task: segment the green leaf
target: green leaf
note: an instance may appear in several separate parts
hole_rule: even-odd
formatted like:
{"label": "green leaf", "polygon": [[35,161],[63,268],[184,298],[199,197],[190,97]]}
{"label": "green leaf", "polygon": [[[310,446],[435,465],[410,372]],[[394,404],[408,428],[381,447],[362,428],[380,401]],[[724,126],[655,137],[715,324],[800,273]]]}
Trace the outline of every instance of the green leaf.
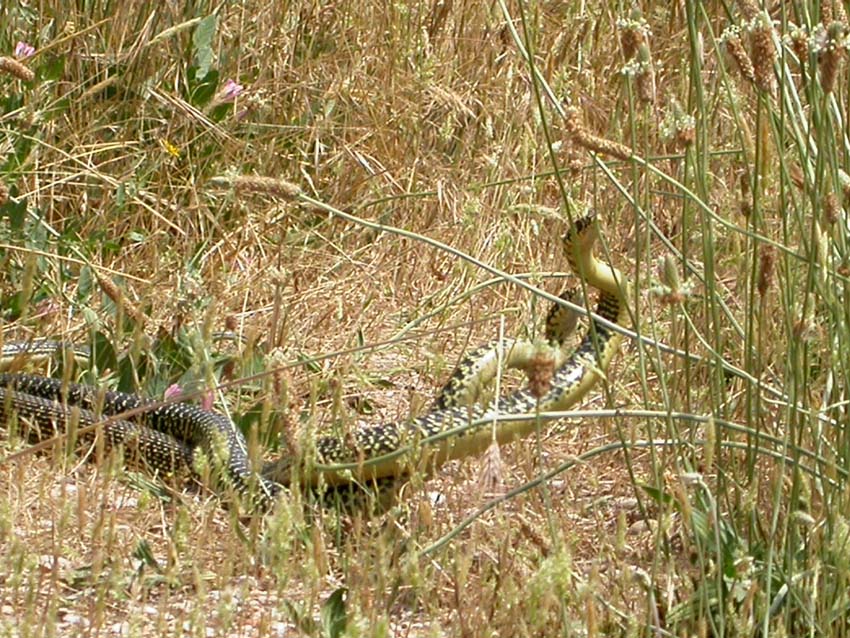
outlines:
{"label": "green leaf", "polygon": [[87,264],[80,269],[76,294],[76,300],[78,304],[85,304],[89,302],[94,286],[95,279],[91,269]]}
{"label": "green leaf", "polygon": [[117,389],[126,392],[137,392],[138,388],[137,379],[143,379],[146,377],[148,368],[148,357],[142,356],[137,362],[132,356],[126,355],[119,358],[118,366],[118,382]]}
{"label": "green leaf", "polygon": [[296,356],[297,360],[302,363],[307,371],[314,374],[320,373],[322,370],[321,366],[312,356],[302,353],[298,353]]}
{"label": "green leaf", "polygon": [[3,114],[7,114],[22,108],[24,104],[23,94],[11,93],[4,100],[0,100],[0,110]]}
{"label": "green leaf", "polygon": [[660,505],[668,505],[675,502],[672,496],[666,492],[658,488],[645,484],[640,484],[639,487],[649,496]]}
{"label": "green leaf", "polygon": [[4,300],[2,304],[3,311],[3,318],[8,321],[15,321],[22,315],[23,298],[21,293],[17,292]]}
{"label": "green leaf", "polygon": [[118,369],[118,357],[111,341],[107,335],[99,331],[95,333],[92,343],[92,357],[95,365],[95,369],[102,372],[108,370],[114,371]]}
{"label": "green leaf", "polygon": [[203,75],[199,75],[196,67],[191,67],[189,76],[195,78],[190,81],[190,93],[188,97],[191,104],[200,107],[207,105],[215,95],[219,84],[219,72],[214,69]]}
{"label": "green leaf", "polygon": [[283,602],[291,621],[295,624],[299,631],[307,635],[314,635],[316,632],[316,623],[304,609],[302,605],[285,599]]}
{"label": "green leaf", "polygon": [[134,551],[133,556],[144,564],[158,571],[161,569],[153,553],[149,544],[146,540],[143,539],[138,542]]}
{"label": "green leaf", "polygon": [[206,77],[212,65],[213,57],[212,43],[215,36],[217,24],[217,19],[215,15],[211,15],[202,19],[196,28],[193,35],[194,64],[197,68],[195,77],[199,79]]}
{"label": "green leaf", "polygon": [[[0,206],[0,218],[7,217],[9,220],[11,231],[19,231],[23,230],[27,209],[26,200],[22,197],[19,202],[14,201],[10,199]],[[9,190],[13,196],[17,189],[13,187]]]}
{"label": "green leaf", "polygon": [[50,56],[37,67],[36,72],[37,77],[42,81],[54,81],[59,80],[63,77],[65,64],[65,57],[61,56]]}
{"label": "green leaf", "polygon": [[320,614],[322,629],[322,635],[326,638],[339,638],[343,633],[347,625],[347,616],[345,598],[347,592],[347,588],[338,588],[329,597],[325,602],[321,609]]}

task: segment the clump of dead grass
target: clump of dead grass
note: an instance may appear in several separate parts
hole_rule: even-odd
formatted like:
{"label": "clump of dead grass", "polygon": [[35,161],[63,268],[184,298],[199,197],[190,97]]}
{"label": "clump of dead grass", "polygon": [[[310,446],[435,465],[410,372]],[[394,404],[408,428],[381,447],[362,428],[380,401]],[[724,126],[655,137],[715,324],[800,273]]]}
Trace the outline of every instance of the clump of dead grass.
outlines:
{"label": "clump of dead grass", "polygon": [[[565,269],[557,237],[564,227],[543,213],[566,205],[550,176],[562,142],[571,168],[568,193],[604,212],[604,253],[637,282],[634,329],[675,349],[673,354],[631,341],[586,407],[662,407],[669,417],[568,422],[540,434],[539,445],[491,449],[482,470],[459,462],[404,493],[418,508],[371,517],[314,508],[297,491],[265,519],[239,520],[204,488],[146,483],[114,461],[76,467],[60,453],[4,465],[0,517],[2,623],[90,633],[174,632],[260,635],[316,633],[344,597],[350,628],[484,635],[495,625],[519,635],[550,635],[559,627],[614,635],[651,629],[696,633],[798,629],[802,618],[826,618],[840,591],[819,574],[843,576],[840,547],[843,460],[802,454],[844,449],[840,428],[812,426],[820,417],[842,423],[841,366],[847,347],[840,300],[827,291],[842,290],[842,180],[830,109],[813,108],[826,94],[841,97],[847,71],[839,46],[812,52],[810,39],[754,3],[739,3],[740,23],[727,31],[726,46],[757,95],[730,81],[709,24],[677,2],[640,13],[648,29],[621,29],[611,9],[545,5],[531,17],[536,65],[555,94],[574,105],[565,119],[536,110],[528,64],[517,53],[505,14],[482,5],[293,4],[285,7],[259,0],[206,17],[177,4],[162,11],[142,2],[108,14],[99,6],[71,29],[47,16],[67,14],[60,5],[25,14],[3,5],[0,48],[28,38],[40,53],[26,64],[5,57],[2,70],[21,80],[4,85],[0,132],[8,158],[0,182],[13,186],[2,204],[2,233],[4,338],[56,334],[133,350],[142,333],[207,335],[219,326],[253,335],[252,343],[278,348],[274,365],[259,356],[229,375],[288,367],[231,399],[235,416],[257,409],[269,446],[287,438],[300,451],[320,427],[340,431],[377,419],[398,419],[423,408],[468,347],[490,339],[501,316],[510,334],[535,336],[542,303],[412,239],[354,227],[292,201],[308,194],[337,208],[433,238],[555,290],[548,277]],[[633,113],[623,100],[622,53],[649,73],[640,99],[661,96],[685,125],[673,155],[662,154],[664,133],[652,108]],[[418,556],[487,502],[484,489],[499,498],[561,463],[565,468],[541,490],[525,491],[478,518],[433,555]],[[206,349],[176,349],[203,353],[182,363],[186,372],[207,382],[217,374]],[[767,455],[763,435],[783,436],[805,460]],[[802,66],[778,73],[776,41],[796,52]],[[565,136],[548,152],[539,124],[544,116]],[[669,414],[713,415],[708,428],[688,428]],[[679,280],[650,281],[658,254]],[[779,109],[779,88],[805,103],[800,112]],[[151,371],[127,382],[161,388],[164,380]],[[643,291],[666,286],[678,293],[663,304]],[[841,3],[821,2],[821,15],[840,22]],[[223,174],[238,196],[205,188]],[[245,88],[245,93],[220,100],[227,79]],[[810,463],[836,484],[805,478]],[[415,325],[417,338],[382,346]],[[287,410],[283,434],[275,429],[274,410]],[[769,574],[788,574],[786,596]],[[811,230],[822,217],[834,231]],[[745,183],[746,215],[738,204]]]}

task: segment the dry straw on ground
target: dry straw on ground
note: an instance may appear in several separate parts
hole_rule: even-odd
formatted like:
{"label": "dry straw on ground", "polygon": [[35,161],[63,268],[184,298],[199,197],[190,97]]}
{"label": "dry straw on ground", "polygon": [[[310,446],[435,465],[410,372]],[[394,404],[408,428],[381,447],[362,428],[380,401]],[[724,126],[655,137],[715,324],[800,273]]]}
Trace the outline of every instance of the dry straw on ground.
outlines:
{"label": "dry straw on ground", "polygon": [[[485,457],[448,465],[431,478],[417,472],[398,508],[373,516],[321,508],[296,489],[265,517],[241,517],[205,485],[128,469],[100,449],[54,449],[0,465],[0,628],[9,635],[316,635],[342,587],[352,635],[706,635],[715,630],[800,635],[802,619],[821,629],[845,606],[840,532],[847,507],[842,480],[843,362],[850,359],[845,331],[842,225],[848,190],[836,112],[846,108],[847,64],[827,62],[783,24],[772,3],[641,3],[649,31],[619,29],[618,8],[608,3],[541,3],[519,3],[224,2],[214,15],[187,3],[87,3],[89,14],[46,0],[26,7],[0,4],[0,42],[6,52],[28,38],[40,53],[24,63],[2,57],[0,137],[5,159],[0,184],[15,185],[1,218],[3,340],[57,335],[125,350],[154,336],[190,355],[178,363],[139,358],[135,369],[98,367],[88,380],[136,383],[154,397],[186,378],[207,385],[221,370],[210,335],[221,329],[237,332],[244,365],[226,369],[234,379],[269,372],[222,394],[216,406],[249,423],[252,441],[309,456],[315,433],[404,418],[427,408],[462,354],[500,334],[537,339],[548,303],[471,266],[464,253],[557,294],[567,269],[560,242],[568,207],[589,203],[601,214],[601,253],[637,283],[630,306],[636,332],[582,407],[595,414],[549,422],[526,443],[491,448]],[[652,72],[654,107],[633,102],[623,63],[636,59]],[[375,223],[366,229],[300,203],[309,198]],[[732,20],[743,30],[725,45],[745,73],[743,83],[715,38]],[[778,75],[776,41],[796,52],[801,63]],[[0,459],[27,449],[24,441],[4,433]],[[669,140],[661,128],[664,109],[681,104]],[[246,91],[231,102],[214,98],[237,84]],[[417,237],[438,239],[456,252],[437,251]],[[816,242],[811,229],[834,218]],[[528,383],[507,374],[502,388]]]}

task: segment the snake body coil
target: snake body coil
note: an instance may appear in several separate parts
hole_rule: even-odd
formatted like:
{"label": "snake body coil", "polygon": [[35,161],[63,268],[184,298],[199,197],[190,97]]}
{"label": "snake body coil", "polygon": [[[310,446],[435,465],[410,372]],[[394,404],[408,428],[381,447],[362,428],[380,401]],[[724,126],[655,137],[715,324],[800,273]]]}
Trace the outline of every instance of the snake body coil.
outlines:
{"label": "snake body coil", "polygon": [[[187,403],[162,403],[133,394],[111,391],[101,391],[91,386],[73,383],[64,384],[61,380],[26,374],[0,374],[0,413],[5,419],[12,410],[30,417],[40,423],[48,422],[54,430],[62,430],[55,423],[77,418],[79,425],[90,426],[106,418],[104,429],[108,443],[133,449],[143,462],[155,469],[171,471],[181,466],[192,469],[195,459],[194,450],[200,450],[222,470],[221,480],[238,491],[246,493],[253,483],[258,485],[260,502],[273,498],[280,489],[275,483],[258,477],[251,468],[245,438],[232,421],[225,416]],[[80,411],[77,417],[69,406],[79,407]],[[125,418],[112,418],[129,412],[133,414]]]}
{"label": "snake body coil", "polygon": [[[487,353],[474,355],[453,377],[430,413],[407,421],[360,428],[346,437],[322,436],[315,440],[311,463],[298,479],[300,483],[336,485],[406,475],[415,467],[432,468],[445,461],[481,452],[495,438],[502,444],[522,437],[535,430],[535,420],[511,418],[536,412],[563,410],[577,403],[605,372],[621,341],[620,334],[595,318],[573,354],[558,358],[548,392],[538,398],[525,388],[498,399],[485,408],[469,404],[465,397],[478,394],[474,384],[494,370]],[[107,443],[131,447],[152,468],[169,471],[177,465],[192,465],[195,449],[200,449],[219,466],[222,478],[237,491],[258,494],[261,502],[271,502],[281,487],[295,481],[293,462],[288,456],[267,464],[259,474],[252,469],[244,436],[230,419],[186,403],[163,404],[131,394],[99,391],[92,387],[26,374],[0,374],[0,417],[7,419],[13,412],[58,430],[71,418],[77,419],[80,427],[93,426],[103,418]],[[569,267],[589,286],[599,291],[596,315],[611,323],[625,326],[629,318],[625,301],[628,287],[618,271],[597,259],[592,250],[598,234],[593,215],[576,220],[563,239]],[[518,343],[514,362],[529,356],[526,346]]]}

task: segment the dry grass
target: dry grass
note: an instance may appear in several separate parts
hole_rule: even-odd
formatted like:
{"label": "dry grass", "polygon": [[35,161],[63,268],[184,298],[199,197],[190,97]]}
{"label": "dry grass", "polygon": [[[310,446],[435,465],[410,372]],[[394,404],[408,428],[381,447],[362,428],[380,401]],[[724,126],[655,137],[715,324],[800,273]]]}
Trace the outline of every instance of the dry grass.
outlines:
{"label": "dry grass", "polygon": [[[228,399],[230,409],[267,429],[269,456],[317,428],[403,418],[426,408],[464,351],[499,334],[537,334],[546,304],[523,289],[497,281],[459,257],[412,238],[367,229],[278,194],[222,189],[213,178],[238,174],[284,179],[317,200],[360,217],[434,239],[556,294],[561,287],[564,198],[551,172],[556,160],[571,198],[601,210],[610,258],[636,282],[635,328],[648,342],[631,339],[585,407],[661,410],[658,415],[560,421],[537,439],[499,451],[502,458],[450,464],[432,481],[414,477],[397,508],[381,515],[342,515],[295,493],[267,516],[240,518],[205,487],[128,470],[110,455],[25,454],[0,464],[0,635],[335,636],[332,594],[346,588],[347,635],[465,636],[796,634],[804,625],[840,637],[847,609],[846,434],[815,416],[846,423],[846,276],[847,135],[834,117],[847,114],[845,46],[832,26],[807,51],[789,22],[816,27],[824,2],[783,2],[774,33],[756,3],[644,2],[637,14],[615,3],[549,3],[507,6],[520,39],[530,37],[536,72],[571,109],[568,120],[535,91],[535,81],[497,3],[244,2],[214,7],[176,3],[93,3],[86,14],[48,0],[35,8],[13,3],[0,8],[4,82],[0,91],[0,237],[3,340],[49,335],[144,349],[143,335],[176,336],[182,360],[143,370],[137,382],[102,367],[87,378],[160,394],[170,382],[209,387],[223,374],[211,333],[234,328],[265,354],[259,364],[241,350],[226,379],[279,368]],[[488,502],[481,476],[501,475],[487,486],[510,491],[573,459],[575,463],[552,479],[485,512],[437,551],[421,554]],[[731,55],[761,52],[751,78],[742,77]],[[699,362],[655,349],[652,339],[702,358]],[[829,83],[825,88],[817,72],[820,51],[828,51]],[[36,56],[14,60],[18,40],[34,44]],[[0,460],[21,449],[19,442],[5,438]],[[799,121],[812,127],[810,140],[794,136]],[[743,29],[720,39],[731,17]]]}

